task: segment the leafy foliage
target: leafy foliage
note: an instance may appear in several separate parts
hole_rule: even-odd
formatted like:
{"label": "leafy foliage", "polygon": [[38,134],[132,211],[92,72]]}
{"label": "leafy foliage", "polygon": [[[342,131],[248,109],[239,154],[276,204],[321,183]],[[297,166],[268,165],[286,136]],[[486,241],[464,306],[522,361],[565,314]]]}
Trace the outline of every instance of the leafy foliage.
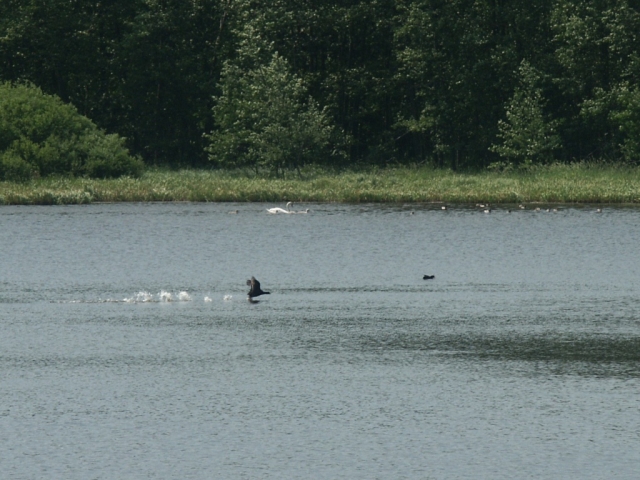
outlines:
{"label": "leafy foliage", "polygon": [[123,175],[137,176],[141,173],[143,166],[141,161],[130,156],[121,138],[115,135],[107,135],[101,131],[87,118],[79,114],[73,106],[64,103],[58,98],[43,94],[40,89],[27,85],[12,85],[4,82],[0,87],[0,179],[21,181],[36,177],[52,175],[65,175],[99,177],[115,177]]}
{"label": "leafy foliage", "polygon": [[[0,81],[28,81],[72,105],[101,128],[127,138],[127,148],[150,164],[176,167],[206,165],[214,151],[221,165],[259,164],[275,171],[330,157],[305,145],[337,145],[336,132],[343,132],[346,156],[330,156],[332,163],[388,165],[421,162],[454,169],[485,167],[497,161],[516,162],[570,161],[599,158],[636,162],[639,157],[637,90],[640,74],[640,3],[636,0],[544,0],[540,1],[436,0],[279,0],[273,3],[256,0],[123,0],[70,2],[66,0],[6,0],[0,3]],[[280,80],[288,84],[289,106],[261,110],[260,123],[249,122],[252,107],[244,106],[242,126],[231,123],[233,102],[268,103],[268,85],[275,89]],[[299,140],[304,135],[293,127],[315,123],[334,127],[328,144],[322,127],[317,139]],[[536,73],[535,88],[525,86],[520,66],[524,60]],[[4,161],[19,177],[25,173],[17,152]],[[285,123],[287,109],[298,121]],[[247,33],[254,40],[251,56]],[[526,118],[535,118],[536,125],[528,125]]]}
{"label": "leafy foliage", "polygon": [[519,68],[520,82],[506,111],[506,121],[500,120],[498,124],[498,137],[502,139],[502,143],[492,146],[492,150],[511,163],[516,165],[526,163],[532,164],[547,163],[552,160],[553,151],[560,146],[559,136],[555,134],[557,122],[546,120],[543,110],[545,104],[541,89],[537,87],[538,73],[524,60]]}
{"label": "leafy foliage", "polygon": [[619,145],[622,156],[628,163],[636,164],[640,163],[640,90],[637,85],[632,87],[625,83],[616,88],[613,92],[618,108],[610,112],[610,119],[617,128],[620,133],[621,141]]}
{"label": "leafy foliage", "polygon": [[277,174],[282,173],[285,168],[298,168],[310,162],[323,162],[330,153],[329,148],[332,132],[326,113],[320,110],[312,98],[308,96],[301,79],[291,73],[288,62],[276,52],[267,63],[261,64],[259,58],[266,48],[255,48],[258,41],[249,35],[246,40],[245,47],[241,52],[239,63],[243,64],[243,68],[232,62],[227,62],[222,73],[222,94],[213,110],[218,129],[213,131],[209,136],[211,143],[208,149],[211,160],[224,167],[252,167],[256,169],[265,168]]}

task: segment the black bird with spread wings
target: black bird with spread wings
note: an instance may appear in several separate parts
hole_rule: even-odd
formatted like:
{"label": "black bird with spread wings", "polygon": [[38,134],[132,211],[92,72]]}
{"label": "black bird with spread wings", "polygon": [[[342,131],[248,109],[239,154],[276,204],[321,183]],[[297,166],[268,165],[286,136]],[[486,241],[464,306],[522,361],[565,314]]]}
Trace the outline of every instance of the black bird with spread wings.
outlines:
{"label": "black bird with spread wings", "polygon": [[257,297],[264,294],[270,294],[270,292],[266,292],[261,290],[260,283],[256,278],[252,276],[250,280],[247,280],[246,284],[251,287],[249,292],[248,293],[248,298],[250,301],[255,297]]}

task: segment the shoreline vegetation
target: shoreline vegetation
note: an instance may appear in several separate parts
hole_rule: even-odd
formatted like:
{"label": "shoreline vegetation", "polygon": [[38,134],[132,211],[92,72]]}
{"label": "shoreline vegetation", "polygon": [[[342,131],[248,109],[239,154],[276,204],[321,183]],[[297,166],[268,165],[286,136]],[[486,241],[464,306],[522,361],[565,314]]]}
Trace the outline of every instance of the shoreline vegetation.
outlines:
{"label": "shoreline vegetation", "polygon": [[285,201],[323,203],[429,203],[466,204],[481,203],[504,204],[531,203],[576,203],[623,204],[640,203],[640,166],[582,163],[569,165],[557,164],[507,172],[486,171],[466,173],[420,166],[369,168],[339,172],[320,168],[303,168],[300,173],[288,173],[285,178],[263,178],[247,170],[171,170],[149,169],[138,178],[124,177],[113,179],[50,177],[23,182],[0,182],[0,205],[63,205],[108,202],[281,202]]}

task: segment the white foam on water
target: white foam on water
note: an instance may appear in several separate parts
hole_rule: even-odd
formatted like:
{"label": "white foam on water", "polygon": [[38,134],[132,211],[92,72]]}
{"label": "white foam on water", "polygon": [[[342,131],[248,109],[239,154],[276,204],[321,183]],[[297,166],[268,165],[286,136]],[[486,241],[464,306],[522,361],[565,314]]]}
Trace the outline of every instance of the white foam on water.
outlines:
{"label": "white foam on water", "polygon": [[[93,300],[76,300],[62,301],[58,303],[126,303],[131,304],[156,302],[157,303],[164,303],[177,301],[184,302],[192,301],[192,297],[187,291],[181,291],[176,294],[168,291],[162,290],[155,296],[147,291],[142,290],[129,297],[126,297],[121,300],[112,298]],[[205,301],[211,301],[210,297],[205,297]]]}
{"label": "white foam on water", "polygon": [[144,291],[140,291],[132,297],[124,299],[124,302],[129,303],[145,303],[153,301],[153,295],[148,292]]}
{"label": "white foam on water", "polygon": [[172,302],[174,299],[172,293],[163,290],[158,294],[159,296],[159,301],[162,302]]}

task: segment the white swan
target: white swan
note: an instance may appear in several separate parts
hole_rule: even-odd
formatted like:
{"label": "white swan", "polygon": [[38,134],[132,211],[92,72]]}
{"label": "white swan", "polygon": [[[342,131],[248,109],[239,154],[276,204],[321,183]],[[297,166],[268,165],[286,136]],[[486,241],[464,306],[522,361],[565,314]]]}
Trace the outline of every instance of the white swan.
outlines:
{"label": "white swan", "polygon": [[283,209],[279,207],[275,207],[275,208],[266,209],[269,214],[276,214],[280,213],[289,214],[294,213],[287,210]]}
{"label": "white swan", "polygon": [[276,214],[280,213],[289,214],[295,213],[290,210],[291,209],[289,208],[293,206],[293,202],[288,202],[286,205],[287,210],[278,207],[271,208],[266,211],[270,214]]}

